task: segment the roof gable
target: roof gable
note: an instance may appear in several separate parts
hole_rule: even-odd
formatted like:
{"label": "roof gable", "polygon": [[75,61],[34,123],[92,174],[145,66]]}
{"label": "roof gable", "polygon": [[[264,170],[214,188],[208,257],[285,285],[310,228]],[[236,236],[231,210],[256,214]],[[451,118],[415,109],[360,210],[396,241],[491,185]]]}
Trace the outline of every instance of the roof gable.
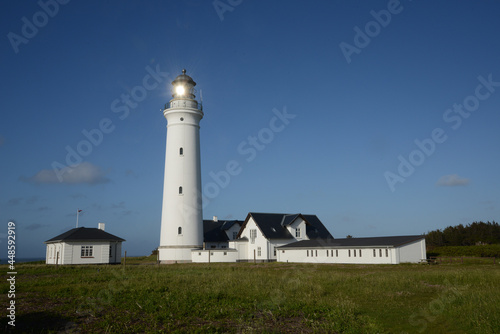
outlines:
{"label": "roof gable", "polygon": [[305,221],[306,227],[306,233],[309,238],[333,238],[326,228],[324,226],[317,216],[313,215],[292,214],[272,213],[260,213],[250,212],[242,226],[238,235],[239,238],[251,217],[266,239],[295,239],[286,227],[293,223],[296,219],[301,218]]}
{"label": "roof gable", "polygon": [[81,227],[77,228],[74,228],[44,242],[47,243],[62,241],[125,241],[125,240],[102,230],[97,228],[92,228]]}

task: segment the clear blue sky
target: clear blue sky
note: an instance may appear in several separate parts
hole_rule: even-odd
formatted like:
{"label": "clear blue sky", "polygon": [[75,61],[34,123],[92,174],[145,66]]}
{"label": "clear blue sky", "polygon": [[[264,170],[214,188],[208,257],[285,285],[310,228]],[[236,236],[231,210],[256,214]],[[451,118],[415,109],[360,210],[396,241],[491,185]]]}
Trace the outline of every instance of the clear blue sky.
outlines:
{"label": "clear blue sky", "polygon": [[[170,83],[185,67],[203,93],[205,117],[201,122],[202,176],[204,187],[213,182],[204,210],[204,218],[244,219],[249,211],[316,214],[336,237],[419,234],[451,225],[500,219],[500,38],[500,4],[490,1],[365,1],[264,1],[234,0],[206,1],[70,1],[55,8],[54,1],[30,1],[8,0],[0,4],[1,55],[0,190],[0,242],[5,245],[8,219],[17,221],[17,257],[44,257],[46,240],[75,226],[77,209],[83,209],[79,226],[97,227],[98,222],[106,222],[106,230],[127,240],[123,247],[131,255],[146,255],[159,245],[166,124],[160,109],[170,98]],[[219,174],[234,159],[242,171],[214,189],[213,174]],[[66,167],[68,150],[84,152],[67,160],[82,164],[55,173],[53,167]],[[86,145],[85,130],[94,135],[94,144]]]}

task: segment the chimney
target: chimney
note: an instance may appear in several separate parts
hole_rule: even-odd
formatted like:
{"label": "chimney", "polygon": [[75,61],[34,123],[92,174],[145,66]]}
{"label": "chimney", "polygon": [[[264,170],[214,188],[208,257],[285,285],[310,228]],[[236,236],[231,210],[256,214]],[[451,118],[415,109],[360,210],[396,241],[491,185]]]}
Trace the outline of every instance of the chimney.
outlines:
{"label": "chimney", "polygon": [[218,217],[217,216],[213,216],[213,220],[214,222],[218,222]]}
{"label": "chimney", "polygon": [[103,230],[104,232],[105,228],[105,223],[101,223],[103,222],[99,223],[98,224],[98,229]]}

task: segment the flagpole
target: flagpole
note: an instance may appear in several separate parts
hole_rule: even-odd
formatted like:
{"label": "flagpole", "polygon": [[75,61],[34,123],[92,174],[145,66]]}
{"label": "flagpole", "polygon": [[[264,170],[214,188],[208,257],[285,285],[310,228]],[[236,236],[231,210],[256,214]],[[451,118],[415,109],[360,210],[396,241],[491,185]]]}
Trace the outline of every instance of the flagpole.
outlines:
{"label": "flagpole", "polygon": [[79,213],[79,209],[77,209],[77,215],[76,224],[76,228],[78,228],[78,221]]}

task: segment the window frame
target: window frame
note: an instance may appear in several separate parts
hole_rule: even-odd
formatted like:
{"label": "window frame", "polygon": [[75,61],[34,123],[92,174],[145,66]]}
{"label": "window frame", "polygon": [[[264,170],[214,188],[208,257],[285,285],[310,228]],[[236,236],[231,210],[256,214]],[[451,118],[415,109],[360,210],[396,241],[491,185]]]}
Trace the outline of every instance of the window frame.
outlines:
{"label": "window frame", "polygon": [[94,258],[93,253],[93,245],[81,245],[81,258]]}

